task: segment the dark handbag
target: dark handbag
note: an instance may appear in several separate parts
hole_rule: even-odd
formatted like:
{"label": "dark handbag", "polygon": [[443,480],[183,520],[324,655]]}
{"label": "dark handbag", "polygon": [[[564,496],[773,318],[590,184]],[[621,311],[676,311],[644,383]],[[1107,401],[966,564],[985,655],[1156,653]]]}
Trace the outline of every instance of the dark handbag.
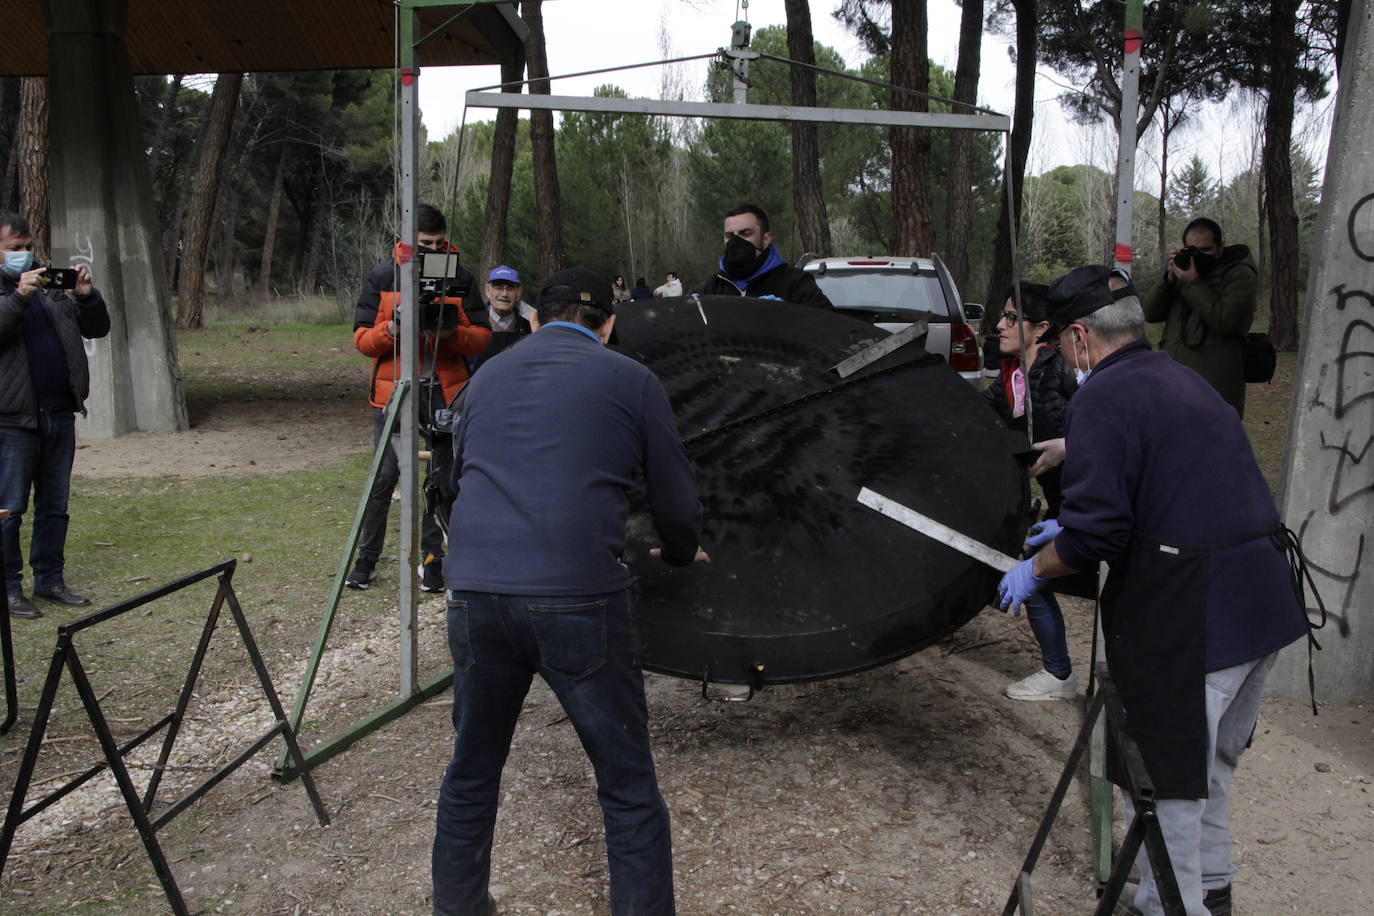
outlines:
{"label": "dark handbag", "polygon": [[1242,337],[1241,342],[1244,382],[1249,383],[1269,383],[1275,374],[1277,358],[1276,350],[1266,333],[1248,333]]}

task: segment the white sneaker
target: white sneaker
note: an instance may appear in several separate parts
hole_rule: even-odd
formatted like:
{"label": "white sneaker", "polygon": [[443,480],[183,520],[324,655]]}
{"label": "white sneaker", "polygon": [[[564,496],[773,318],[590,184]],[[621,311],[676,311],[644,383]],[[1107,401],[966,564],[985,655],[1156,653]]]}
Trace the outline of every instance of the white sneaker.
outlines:
{"label": "white sneaker", "polygon": [[1044,701],[1076,698],[1078,694],[1078,687],[1075,674],[1071,673],[1067,678],[1062,680],[1044,669],[1006,687],[1005,694],[1012,699],[1031,701]]}

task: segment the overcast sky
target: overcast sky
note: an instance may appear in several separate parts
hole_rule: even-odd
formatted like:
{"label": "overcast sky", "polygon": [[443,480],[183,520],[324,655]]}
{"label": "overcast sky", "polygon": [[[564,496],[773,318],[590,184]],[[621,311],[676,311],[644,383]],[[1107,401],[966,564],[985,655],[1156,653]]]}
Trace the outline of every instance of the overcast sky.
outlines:
{"label": "overcast sky", "polygon": [[[732,22],[747,17],[754,29],[786,23],[783,0],[750,0],[746,11],[741,0],[546,0],[543,6],[550,74],[563,74],[710,53],[729,43]],[[1028,174],[1039,174],[1060,165],[1088,162],[1115,171],[1116,137],[1107,127],[1083,128],[1068,123],[1056,98],[1067,87],[1044,65],[1037,79],[1035,129]],[[1198,121],[1198,126],[1177,136],[1171,146],[1171,172],[1195,152],[1207,162],[1214,176],[1229,178],[1249,164],[1263,109],[1230,103],[1210,107]],[[462,122],[465,91],[500,82],[499,68],[493,67],[433,67],[421,71],[419,104],[430,139],[444,137]],[[1010,115],[1013,107],[1014,69],[1006,39],[984,34],[979,104]],[[664,68],[658,66],[553,82],[555,94],[590,95],[599,84],[614,83],[632,96],[660,98]],[[928,0],[929,28],[928,56],[952,72],[956,66],[960,9],[953,0]],[[836,50],[851,69],[866,57],[858,42],[831,15],[839,0],[817,0],[811,4],[815,40]],[[1293,132],[1320,164],[1325,161],[1330,109],[1325,104],[1317,113],[1300,113]],[[1137,161],[1136,187],[1158,193],[1157,141],[1147,135]],[[679,65],[690,94],[700,96],[708,61]],[[469,109],[468,122],[494,118],[494,109]],[[666,29],[667,47],[660,40]]]}

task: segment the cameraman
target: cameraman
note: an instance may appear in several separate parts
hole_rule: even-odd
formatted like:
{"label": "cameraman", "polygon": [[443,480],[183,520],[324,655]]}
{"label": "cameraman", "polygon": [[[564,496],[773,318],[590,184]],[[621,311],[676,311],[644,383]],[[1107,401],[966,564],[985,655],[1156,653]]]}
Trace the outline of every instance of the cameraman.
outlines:
{"label": "cameraman", "polygon": [[[355,306],[354,343],[360,352],[374,359],[368,395],[373,411],[373,441],[375,446],[383,429],[385,410],[401,371],[400,360],[399,322],[410,318],[399,314],[399,267],[403,244],[397,243],[392,259],[379,264],[368,277]],[[435,331],[422,328],[417,376],[434,378],[442,390],[443,403],[450,403],[469,378],[464,357],[481,353],[492,339],[490,329],[469,319],[462,297],[442,296],[442,304],[456,307],[457,326]],[[367,589],[384,544],[389,508],[400,472],[393,439],[368,498],[359,539],[357,560],[344,585],[352,589]],[[444,588],[441,566],[443,555],[443,534],[437,522],[427,512],[422,522],[421,551],[425,559],[420,572],[422,592],[441,592]],[[442,213],[432,205],[422,204],[417,209],[416,254],[458,251],[446,238],[446,222]],[[448,285],[471,291],[474,281],[471,273],[460,267]]]}
{"label": "cameraman", "polygon": [[72,290],[51,289],[43,268],[33,265],[33,234],[26,219],[16,212],[0,212],[0,369],[0,506],[11,513],[0,524],[10,616],[35,619],[43,615],[22,592],[21,522],[32,491],[34,512],[29,558],[36,597],[68,606],[87,606],[91,600],[72,591],[64,582],[64,551],[68,525],[68,499],[75,448],[75,418],[89,392],[89,369],[83,339],[105,338],[111,328],[108,311],[85,266],[77,267]]}
{"label": "cameraman", "polygon": [[1166,321],[1161,347],[1176,361],[1198,372],[1243,417],[1246,391],[1242,358],[1242,339],[1249,330],[1256,314],[1258,275],[1250,250],[1244,245],[1224,246],[1221,226],[1208,218],[1197,218],[1188,224],[1183,235],[1184,248],[1171,251],[1163,282],[1156,285],[1144,303],[1144,316],[1148,322]]}

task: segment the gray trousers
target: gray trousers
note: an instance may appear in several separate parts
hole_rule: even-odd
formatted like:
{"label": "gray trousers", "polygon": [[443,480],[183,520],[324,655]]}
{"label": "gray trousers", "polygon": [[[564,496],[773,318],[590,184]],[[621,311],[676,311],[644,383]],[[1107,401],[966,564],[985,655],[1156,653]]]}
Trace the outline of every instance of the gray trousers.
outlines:
{"label": "gray trousers", "polygon": [[[1263,686],[1278,653],[1205,675],[1209,751],[1207,799],[1165,799],[1156,803],[1158,819],[1188,916],[1210,916],[1202,903],[1204,892],[1228,886],[1236,872],[1232,859],[1231,824],[1231,784],[1239,758],[1255,728]],[[1143,845],[1136,860],[1142,878],[1133,904],[1147,916],[1160,916],[1164,913]],[[1124,812],[1128,826],[1136,814],[1130,798],[1124,797]]]}

